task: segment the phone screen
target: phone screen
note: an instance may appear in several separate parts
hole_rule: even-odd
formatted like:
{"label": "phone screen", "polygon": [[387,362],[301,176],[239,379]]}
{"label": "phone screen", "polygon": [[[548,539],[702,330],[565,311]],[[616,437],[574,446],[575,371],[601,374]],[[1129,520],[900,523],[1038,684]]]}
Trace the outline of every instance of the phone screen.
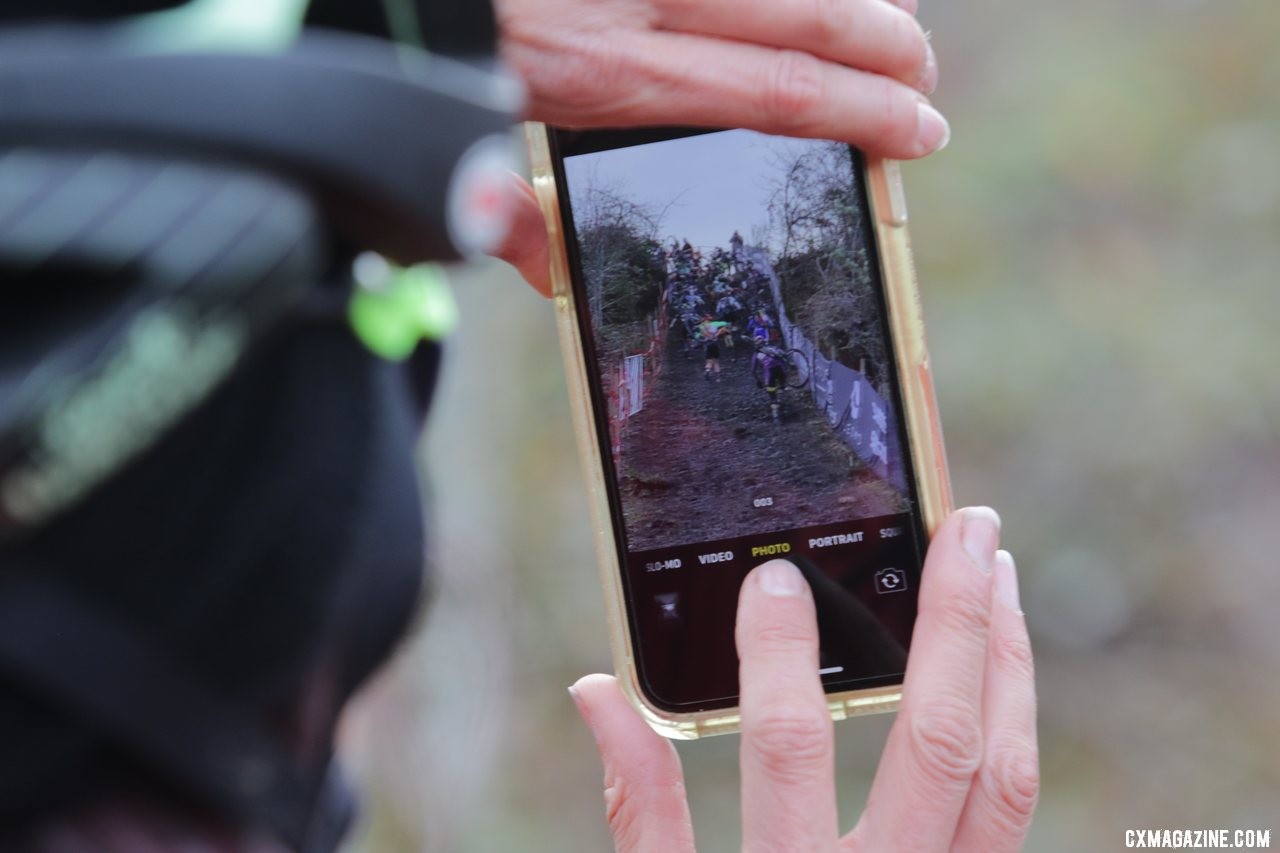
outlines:
{"label": "phone screen", "polygon": [[821,637],[820,674],[828,693],[900,683],[914,619],[924,545],[862,156],[847,144],[766,136],[749,130],[554,131],[568,250],[617,542],[641,688],[656,706],[671,711],[706,710],[737,705],[738,688],[734,625],[739,587],[751,568],[775,556],[796,562],[814,590]]}

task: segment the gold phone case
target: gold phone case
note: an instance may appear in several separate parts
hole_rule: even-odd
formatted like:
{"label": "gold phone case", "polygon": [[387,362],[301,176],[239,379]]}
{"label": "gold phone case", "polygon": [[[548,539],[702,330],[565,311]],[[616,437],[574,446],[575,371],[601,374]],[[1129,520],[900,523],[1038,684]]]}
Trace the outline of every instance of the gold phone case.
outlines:
{"label": "gold phone case", "polygon": [[[614,665],[621,687],[652,728],[668,738],[691,739],[738,731],[740,718],[737,708],[685,713],[668,712],[650,705],[639,687],[601,451],[596,435],[584,348],[579,329],[547,126],[528,122],[526,130],[533,184],[548,227],[554,304],[579,450],[586,476],[601,583],[604,590]],[[902,394],[904,415],[915,472],[920,509],[929,537],[952,508],[951,489],[926,344],[921,307],[907,229],[907,216],[898,162],[867,159],[866,174]],[[901,685],[827,694],[832,719],[897,710],[901,697]]]}

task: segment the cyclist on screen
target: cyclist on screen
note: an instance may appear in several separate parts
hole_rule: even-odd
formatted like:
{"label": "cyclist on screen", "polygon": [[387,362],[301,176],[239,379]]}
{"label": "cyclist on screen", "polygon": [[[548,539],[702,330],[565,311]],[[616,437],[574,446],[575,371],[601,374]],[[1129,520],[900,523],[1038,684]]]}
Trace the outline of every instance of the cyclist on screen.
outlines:
{"label": "cyclist on screen", "polygon": [[765,390],[769,398],[770,413],[775,422],[780,421],[781,408],[780,393],[787,381],[784,357],[783,353],[774,346],[762,346],[756,355],[753,370],[757,386]]}
{"label": "cyclist on screen", "polygon": [[704,315],[703,320],[698,327],[699,338],[704,344],[704,378],[710,382],[714,371],[716,382],[720,381],[721,375],[720,357],[721,353],[721,340],[727,338],[731,331],[730,325],[722,321],[715,321],[711,315]]}
{"label": "cyclist on screen", "polygon": [[774,335],[774,323],[764,310],[760,309],[753,314],[748,324],[748,333],[753,339],[762,343],[772,343]]}

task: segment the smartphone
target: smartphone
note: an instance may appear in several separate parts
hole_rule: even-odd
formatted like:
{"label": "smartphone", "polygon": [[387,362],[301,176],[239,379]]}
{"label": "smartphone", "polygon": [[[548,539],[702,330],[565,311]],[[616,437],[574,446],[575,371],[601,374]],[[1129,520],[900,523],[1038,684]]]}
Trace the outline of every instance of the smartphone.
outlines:
{"label": "smartphone", "polygon": [[733,630],[740,584],[753,566],[779,556],[799,565],[814,592],[821,641],[820,673],[834,718],[898,707],[927,541],[952,502],[906,226],[899,166],[835,142],[775,137],[740,129],[659,128],[573,132],[531,123],[527,129],[534,182],[551,234],[554,297],[581,450],[592,498],[593,518],[617,673],[628,695],[655,729],[672,738],[694,738],[738,729],[738,667]]}

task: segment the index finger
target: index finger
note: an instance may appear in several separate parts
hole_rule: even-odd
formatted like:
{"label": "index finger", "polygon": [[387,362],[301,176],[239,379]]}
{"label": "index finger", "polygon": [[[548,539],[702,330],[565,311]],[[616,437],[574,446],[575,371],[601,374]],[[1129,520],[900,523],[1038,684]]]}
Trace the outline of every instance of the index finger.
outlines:
{"label": "index finger", "polygon": [[697,33],[772,47],[802,50],[837,63],[891,77],[928,94],[937,82],[937,66],[923,30],[912,14],[902,8],[880,0],[771,0],[761,3],[744,3],[733,0],[655,0],[660,29]]}
{"label": "index finger", "polygon": [[834,850],[838,830],[834,783],[833,728],[819,674],[816,614],[811,592],[799,570],[787,561],[775,560],[756,568],[743,583],[738,611],[737,642],[740,657],[742,801],[744,850]]}
{"label": "index finger", "polygon": [[948,123],[920,92],[895,79],[823,60],[810,53],[677,32],[639,32],[619,41],[613,61],[626,68],[630,85],[625,97],[602,100],[593,111],[576,110],[563,116],[548,108],[543,117],[552,122],[621,127],[652,124],[747,128],[770,134],[850,142],[869,155],[913,160],[943,148],[951,138]]}

